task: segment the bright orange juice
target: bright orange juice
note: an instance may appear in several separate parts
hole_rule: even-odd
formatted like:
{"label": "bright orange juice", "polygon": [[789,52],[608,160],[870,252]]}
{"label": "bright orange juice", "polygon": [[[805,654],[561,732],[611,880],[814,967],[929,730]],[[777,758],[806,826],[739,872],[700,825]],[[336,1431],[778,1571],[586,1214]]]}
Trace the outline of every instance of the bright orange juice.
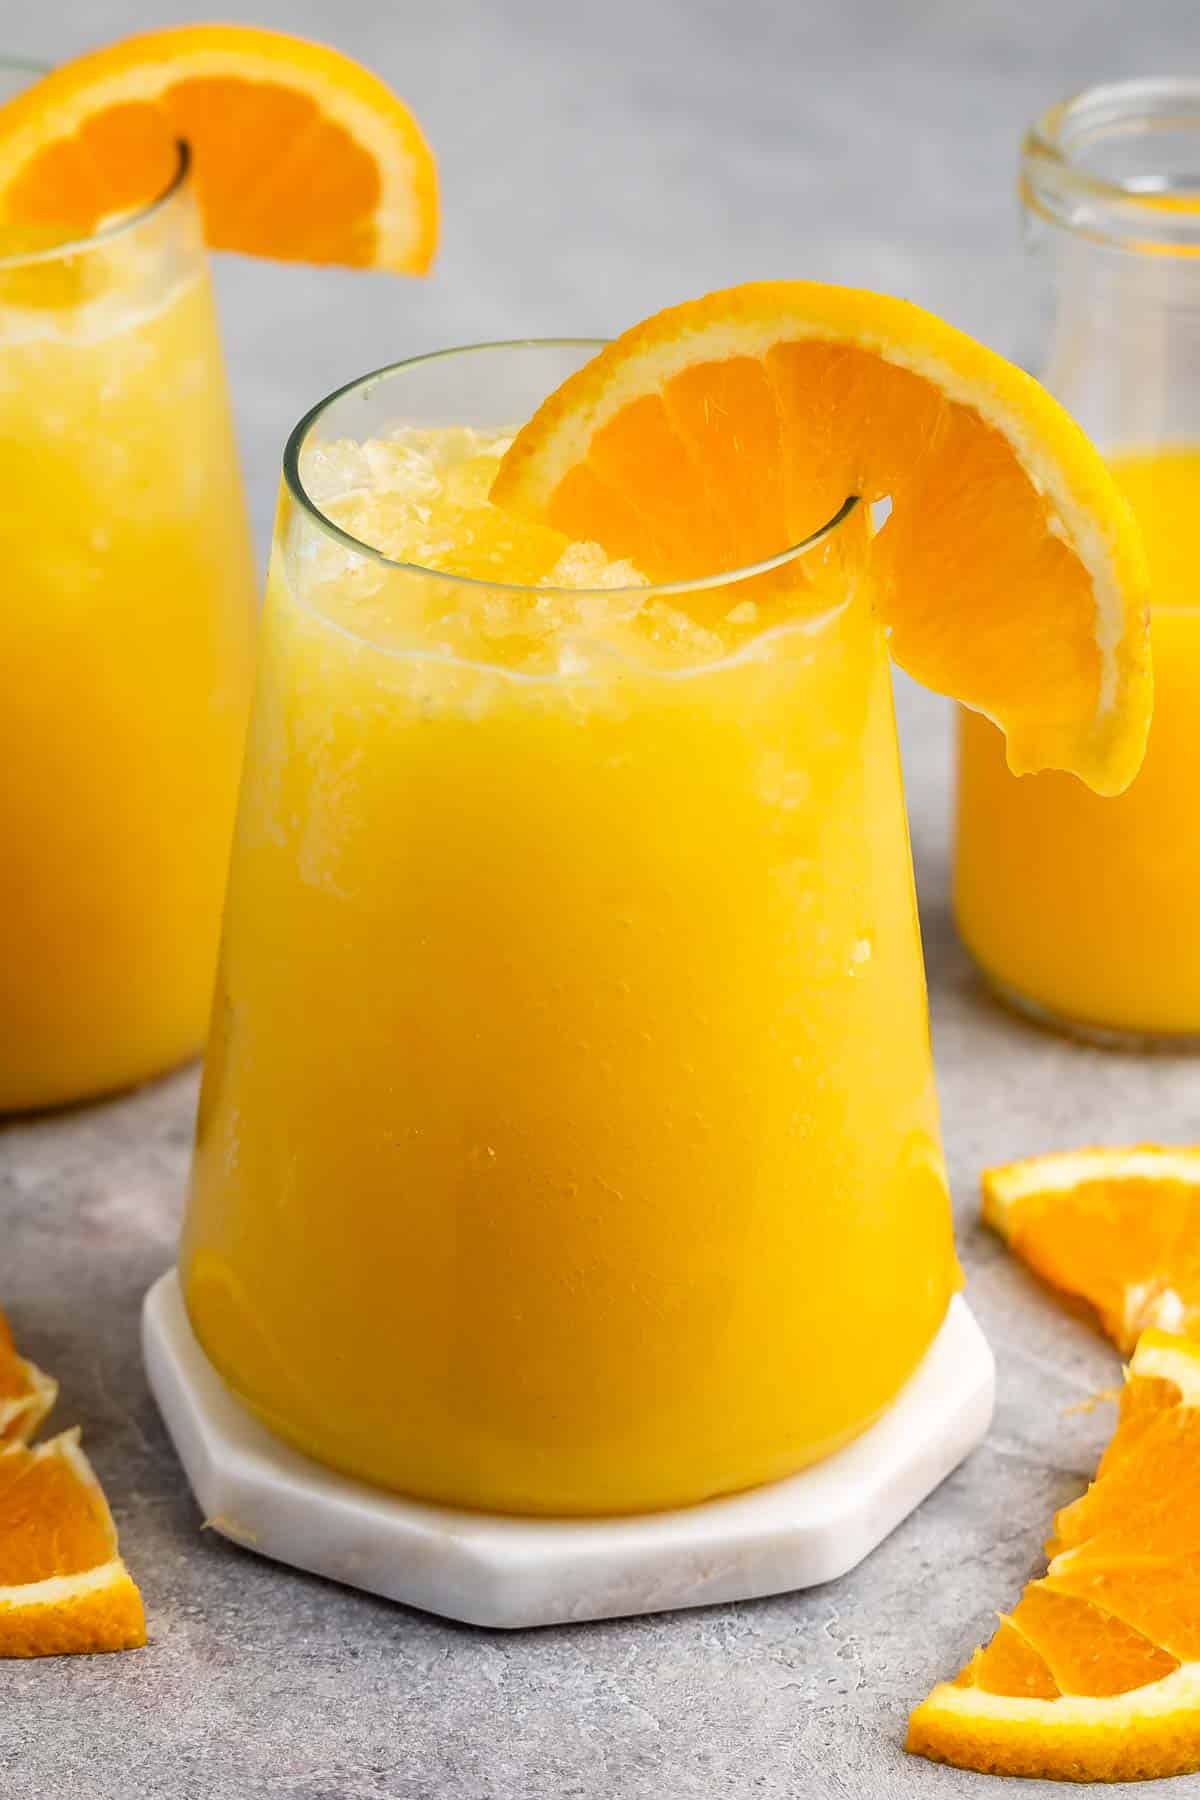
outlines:
{"label": "bright orange juice", "polygon": [[961,716],[955,904],[962,935],[982,969],[998,986],[1056,1019],[1096,1029],[1169,1036],[1200,1034],[1200,735],[1200,580],[1192,548],[1191,522],[1200,503],[1200,449],[1180,448],[1119,456],[1112,461],[1143,528],[1153,579],[1152,633],[1155,674],[1155,710],[1146,762],[1129,791],[1113,800],[1096,797],[1069,775],[1052,773],[1016,778],[1007,771],[1002,736],[984,720],[965,711]]}
{"label": "bright orange juice", "polygon": [[5,583],[0,636],[0,1110],[48,1105],[124,1086],[176,1063],[199,1049],[207,1019],[250,680],[254,580],[212,304],[194,212],[185,185],[127,227],[70,255],[0,262],[0,554]]}
{"label": "bright orange juice", "polygon": [[497,572],[540,563],[563,589],[461,583],[377,563],[329,540],[314,514],[287,498],[276,543],[181,1268],[191,1320],[212,1361],[268,1425],[321,1460],[408,1494],[488,1509],[579,1513],[669,1507],[785,1475],[857,1434],[890,1402],[929,1344],[957,1287],[885,645],[867,591],[847,589],[764,631],[779,596],[761,582],[688,599],[619,585],[637,576],[533,526],[507,538],[483,504],[499,447],[434,433],[408,445],[341,445],[356,492],[325,508],[341,524],[401,555],[472,556]]}

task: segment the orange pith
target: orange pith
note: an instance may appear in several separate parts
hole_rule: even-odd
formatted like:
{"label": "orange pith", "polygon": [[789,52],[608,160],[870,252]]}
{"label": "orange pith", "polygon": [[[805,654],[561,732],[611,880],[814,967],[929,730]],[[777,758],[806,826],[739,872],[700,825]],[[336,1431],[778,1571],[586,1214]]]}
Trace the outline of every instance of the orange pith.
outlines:
{"label": "orange pith", "polygon": [[1029,1584],[1019,1604],[954,1682],[940,1684],[911,1716],[908,1749],[964,1768],[1020,1776],[1090,1780],[1141,1779],[1200,1769],[1200,1480],[1200,1343],[1150,1330],[1139,1339],[1123,1390],[1118,1427],[1087,1493],[1056,1516],[1046,1576]]}
{"label": "orange pith", "polygon": [[920,680],[987,713],[1006,729],[1013,768],[1066,767],[1105,793],[1125,786],[1141,764],[1150,705],[1145,562],[1132,516],[1097,451],[1039,385],[993,353],[905,301],[807,281],[748,284],[664,311],[623,335],[552,395],[512,444],[492,492],[496,503],[630,560],[653,580],[700,576],[759,560],[806,536],[832,515],[847,494],[892,501],[892,513],[872,547],[871,572],[896,659]]}
{"label": "orange pith", "polygon": [[986,1171],[983,1178],[983,1216],[1025,1262],[1055,1288],[1094,1307],[1104,1330],[1123,1353],[1129,1353],[1144,1328],[1155,1326],[1185,1335],[1200,1335],[1200,1148],[1144,1145],[1127,1148],[1096,1148],[1037,1157]]}
{"label": "orange pith", "polygon": [[48,224],[86,234],[106,219],[147,203],[167,188],[177,165],[176,139],[189,145],[209,244],[268,257],[423,273],[436,247],[438,208],[435,163],[413,115],[382,81],[337,51],[280,33],[231,24],[169,28],[136,36],[64,63],[0,109],[0,227]]}
{"label": "orange pith", "polygon": [[57,1393],[57,1385],[32,1364],[18,1356],[7,1320],[0,1311],[0,1448],[28,1440],[53,1406]]}

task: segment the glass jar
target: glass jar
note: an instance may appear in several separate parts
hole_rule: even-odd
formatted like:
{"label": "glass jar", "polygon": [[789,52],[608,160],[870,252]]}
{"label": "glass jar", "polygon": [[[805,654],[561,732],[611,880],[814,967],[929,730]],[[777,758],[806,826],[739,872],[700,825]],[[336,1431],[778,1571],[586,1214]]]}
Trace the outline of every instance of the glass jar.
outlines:
{"label": "glass jar", "polygon": [[985,976],[1004,997],[1042,1020],[1103,1041],[1200,1042],[1200,568],[1192,536],[1200,503],[1200,80],[1135,80],[1093,89],[1051,108],[1026,136],[1022,161],[1022,192],[1030,239],[1049,300],[1040,375],[1103,448],[1142,526],[1150,563],[1156,701],[1147,759],[1131,788],[1117,799],[1099,799],[1065,773],[1011,776],[999,732],[978,715],[961,714],[955,907],[962,936]]}
{"label": "glass jar", "polygon": [[[59,1104],[139,1082],[198,1052],[207,1024],[252,669],[254,571],[205,254],[185,149],[168,190],[142,211],[82,241],[0,255],[0,558],[5,584],[0,627],[0,1112]],[[0,71],[0,92],[27,84],[31,70]]]}
{"label": "glass jar", "polygon": [[[509,1512],[586,1514],[667,1508],[780,1477],[842,1445],[886,1408],[933,1340],[957,1285],[885,641],[847,537],[861,521],[852,502],[816,539],[757,568],[667,588],[583,593],[482,583],[392,562],[329,520],[325,447],[367,444],[406,423],[511,427],[597,349],[593,344],[491,345],[396,365],[325,401],[296,428],[287,453],[180,1270],[191,1322],[212,1363],[268,1426],[319,1460],[381,1485],[435,1501]],[[727,654],[656,654],[608,635],[625,607],[659,607],[668,621],[750,607],[811,575],[813,605]],[[495,630],[568,601],[575,621],[535,671],[442,643],[460,601]]]}

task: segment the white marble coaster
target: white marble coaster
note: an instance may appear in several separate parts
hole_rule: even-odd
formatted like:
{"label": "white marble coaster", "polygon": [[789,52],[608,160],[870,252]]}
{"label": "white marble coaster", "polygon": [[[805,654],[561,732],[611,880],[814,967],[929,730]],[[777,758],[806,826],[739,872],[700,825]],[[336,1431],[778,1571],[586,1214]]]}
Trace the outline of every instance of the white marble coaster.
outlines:
{"label": "white marble coaster", "polygon": [[196,1498],[211,1528],[268,1557],[469,1624],[510,1628],[613,1617],[764,1596],[828,1581],[849,1571],[928,1495],[987,1432],[993,1408],[995,1363],[968,1306],[957,1296],[933,1346],[890,1410],[868,1432],[833,1457],[789,1479],[725,1499],[667,1513],[602,1519],[529,1519],[468,1512],[413,1502],[329,1471],[275,1439],[235,1399],[208,1362],[190,1329],[174,1270],[162,1277],[146,1296],[142,1342],[149,1380]]}

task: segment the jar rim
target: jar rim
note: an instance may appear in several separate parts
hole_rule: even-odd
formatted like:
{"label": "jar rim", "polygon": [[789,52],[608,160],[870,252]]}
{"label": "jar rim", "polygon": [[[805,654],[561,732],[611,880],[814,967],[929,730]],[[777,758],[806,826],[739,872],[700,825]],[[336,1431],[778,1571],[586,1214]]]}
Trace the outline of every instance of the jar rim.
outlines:
{"label": "jar rim", "polygon": [[[1115,248],[1167,256],[1200,256],[1200,77],[1150,77],[1091,86],[1051,105],[1031,125],[1021,143],[1020,197],[1029,212],[1048,223]],[[1191,167],[1173,170],[1162,156],[1147,155],[1144,168],[1114,174],[1088,165],[1088,156],[1100,147],[1119,147],[1130,161],[1140,145],[1154,150],[1168,133],[1195,137],[1195,160]]]}

